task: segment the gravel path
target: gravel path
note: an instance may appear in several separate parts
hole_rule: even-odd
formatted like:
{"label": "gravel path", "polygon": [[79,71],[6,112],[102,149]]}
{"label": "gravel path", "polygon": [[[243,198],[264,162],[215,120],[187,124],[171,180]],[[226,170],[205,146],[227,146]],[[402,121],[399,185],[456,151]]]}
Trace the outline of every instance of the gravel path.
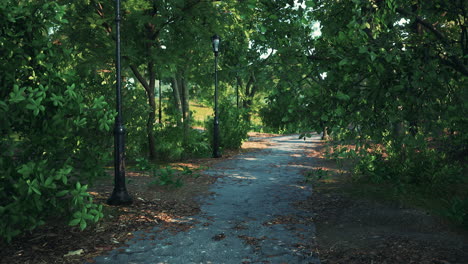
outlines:
{"label": "gravel path", "polygon": [[212,187],[213,195],[202,199],[201,214],[190,218],[177,220],[193,224],[191,229],[173,234],[166,230],[158,230],[158,226],[153,230],[156,240],[144,239],[152,234],[135,234],[135,238],[128,242],[130,246],[112,251],[106,256],[97,257],[94,263],[216,263],[320,263],[319,259],[312,251],[315,241],[315,226],[309,221],[297,221],[297,219],[306,219],[310,217],[307,213],[294,209],[292,202],[306,199],[311,193],[310,187],[301,184],[303,177],[300,173],[310,161],[304,157],[304,147],[313,144],[299,139],[295,136],[284,136],[269,139],[275,144],[268,149],[252,153],[242,154],[221,162],[204,173],[220,177]]}

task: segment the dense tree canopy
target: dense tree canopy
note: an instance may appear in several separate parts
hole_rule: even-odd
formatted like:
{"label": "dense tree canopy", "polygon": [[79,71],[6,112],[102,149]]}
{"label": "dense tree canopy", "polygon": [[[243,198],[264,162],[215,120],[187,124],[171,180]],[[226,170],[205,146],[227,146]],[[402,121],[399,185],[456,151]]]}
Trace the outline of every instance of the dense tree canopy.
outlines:
{"label": "dense tree canopy", "polygon": [[[174,159],[210,153],[210,136],[193,131],[190,104],[194,101],[213,106],[213,54],[209,37],[215,34],[222,36],[219,74],[222,104],[223,147],[238,147],[245,137],[253,116],[261,118],[262,130],[280,132],[320,132],[337,140],[348,140],[356,144],[357,174],[377,180],[391,179],[401,184],[426,183],[434,187],[444,182],[456,184],[467,180],[460,176],[467,170],[462,164],[466,156],[468,50],[466,1],[376,0],[323,1],[319,0],[294,1],[122,0],[122,51],[124,79],[124,117],[126,122],[129,160],[146,156],[152,160]],[[0,52],[4,62],[0,66],[0,130],[3,136],[0,140],[0,218],[0,235],[8,239],[27,229],[32,229],[43,223],[50,211],[67,212],[71,224],[85,228],[88,220],[99,220],[102,214],[86,192],[86,185],[103,173],[103,166],[108,162],[112,147],[110,138],[114,116],[114,84],[115,2],[94,0],[64,1],[57,2],[24,0],[18,1],[5,0],[0,3]],[[163,120],[157,120],[156,109],[162,106],[156,101],[158,81],[165,83]],[[385,154],[362,152],[372,146],[384,146]],[[433,171],[423,175],[415,174],[422,165]]]}

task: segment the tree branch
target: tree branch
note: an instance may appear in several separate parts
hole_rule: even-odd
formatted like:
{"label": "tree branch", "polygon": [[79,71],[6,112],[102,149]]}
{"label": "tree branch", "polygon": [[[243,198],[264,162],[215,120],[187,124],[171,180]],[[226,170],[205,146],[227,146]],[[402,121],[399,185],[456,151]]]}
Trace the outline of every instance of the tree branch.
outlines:
{"label": "tree branch", "polygon": [[149,92],[150,90],[149,84],[148,83],[145,79],[140,73],[135,65],[130,65],[130,67],[135,76],[140,82],[146,91]]}
{"label": "tree branch", "polygon": [[[450,44],[449,40],[445,37],[443,33],[436,29],[433,25],[422,18],[412,13],[401,8],[397,8],[396,11],[401,14],[407,16],[414,18],[416,22],[420,24],[426,28],[436,36],[444,45],[446,49],[446,50],[450,50]],[[452,68],[465,75],[468,76],[468,69],[466,65],[457,57],[452,55],[453,56],[449,56],[450,62],[442,60],[445,64],[451,66]]]}
{"label": "tree branch", "polygon": [[[104,9],[101,3],[100,2],[96,4],[95,9],[98,15],[102,18],[104,18]],[[105,31],[109,34],[113,33],[112,32],[112,28],[107,22],[103,22],[101,25],[103,26]]]}
{"label": "tree branch", "polygon": [[401,14],[407,16],[415,18],[417,22],[425,27],[435,35],[440,40],[445,44],[449,44],[449,43],[445,36],[439,31],[430,23],[426,21],[420,17],[415,14],[412,13],[401,8],[396,8],[396,11]]}
{"label": "tree branch", "polygon": [[315,55],[309,55],[306,57],[310,60],[324,61],[328,61],[333,60],[332,58],[328,57],[323,57]]}

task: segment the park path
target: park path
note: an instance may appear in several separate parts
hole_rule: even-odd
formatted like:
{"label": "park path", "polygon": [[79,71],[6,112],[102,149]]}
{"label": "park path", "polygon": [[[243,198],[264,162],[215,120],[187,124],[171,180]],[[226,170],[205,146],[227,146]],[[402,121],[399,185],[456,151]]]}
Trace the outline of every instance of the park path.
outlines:
{"label": "park path", "polygon": [[168,231],[153,229],[156,240],[145,239],[149,234],[139,237],[137,232],[127,247],[112,251],[106,256],[97,257],[94,263],[174,263],[178,264],[201,263],[308,263],[321,263],[314,251],[315,227],[311,221],[303,221],[311,218],[311,213],[295,209],[292,203],[306,199],[311,193],[310,187],[301,183],[304,178],[300,173],[314,161],[305,157],[304,149],[314,144],[310,141],[299,140],[297,135],[276,137],[269,139],[273,144],[270,148],[255,152],[242,154],[218,163],[204,173],[220,177],[212,187],[213,195],[202,198],[201,214],[180,221],[194,224],[193,228],[173,234]]}

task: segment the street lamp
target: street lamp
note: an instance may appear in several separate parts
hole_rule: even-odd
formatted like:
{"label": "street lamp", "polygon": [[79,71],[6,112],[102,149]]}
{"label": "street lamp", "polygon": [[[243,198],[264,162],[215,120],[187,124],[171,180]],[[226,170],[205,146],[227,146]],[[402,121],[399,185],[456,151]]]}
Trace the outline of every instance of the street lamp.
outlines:
{"label": "street lamp", "polygon": [[125,161],[124,144],[125,128],[123,124],[122,113],[121,83],[120,37],[120,0],[116,0],[116,106],[117,116],[115,120],[114,137],[114,187],[112,195],[108,198],[107,203],[110,205],[127,205],[132,203],[132,199],[127,192],[125,180]]}
{"label": "street lamp", "polygon": [[[161,81],[162,77],[162,71],[160,72],[159,81],[159,124],[162,124],[162,85],[161,87],[162,83]],[[165,45],[161,45],[160,47],[162,50],[166,50],[167,47]]]}
{"label": "street lamp", "polygon": [[162,124],[162,97],[161,76],[159,79],[159,124]]}
{"label": "street lamp", "polygon": [[214,64],[215,86],[215,92],[214,99],[215,103],[214,110],[214,121],[213,142],[213,157],[216,158],[222,157],[219,151],[219,127],[218,106],[218,82],[217,69],[219,48],[220,42],[220,38],[218,35],[214,35],[211,39],[215,59]]}

